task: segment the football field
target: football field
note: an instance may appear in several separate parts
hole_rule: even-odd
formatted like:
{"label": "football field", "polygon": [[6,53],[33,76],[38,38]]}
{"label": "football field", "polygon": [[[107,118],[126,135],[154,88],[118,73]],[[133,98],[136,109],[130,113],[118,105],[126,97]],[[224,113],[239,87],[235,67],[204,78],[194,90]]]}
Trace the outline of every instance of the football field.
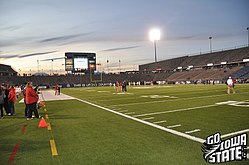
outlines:
{"label": "football field", "polygon": [[[62,93],[71,97],[65,100],[61,99],[48,101],[45,96],[46,107],[39,110],[40,114],[44,117],[49,126],[48,128],[38,128],[39,120],[26,121],[24,117],[24,107],[23,103],[16,103],[16,107],[17,115],[12,117],[6,117],[0,120],[0,164],[95,164],[105,164],[109,165],[116,164],[144,164],[148,165],[167,164],[208,164],[203,157],[202,147],[203,143],[208,136],[218,132],[221,134],[222,140],[243,133],[249,134],[249,85],[236,85],[235,89],[236,93],[228,95],[226,85],[165,85],[161,86],[135,86],[127,87],[127,93],[120,92],[116,93],[114,87],[96,87],[72,88],[62,89]],[[248,164],[248,160],[230,162],[226,164]]]}

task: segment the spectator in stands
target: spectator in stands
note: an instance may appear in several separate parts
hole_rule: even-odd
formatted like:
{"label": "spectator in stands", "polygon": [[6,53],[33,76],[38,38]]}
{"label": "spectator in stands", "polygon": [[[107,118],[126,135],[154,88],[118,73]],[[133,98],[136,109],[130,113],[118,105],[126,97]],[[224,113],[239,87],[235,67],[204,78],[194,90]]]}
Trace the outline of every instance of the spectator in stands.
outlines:
{"label": "spectator in stands", "polygon": [[0,108],[1,114],[1,118],[3,118],[3,114],[4,100],[4,92],[1,86],[0,88]]}
{"label": "spectator in stands", "polygon": [[9,96],[8,94],[8,99],[9,107],[11,115],[15,115],[16,114],[15,110],[15,106],[14,105],[16,101],[16,97],[15,90],[14,86],[11,86],[10,89]]}
{"label": "spectator in stands", "polygon": [[33,88],[33,84],[32,82],[28,82],[27,84],[26,91],[26,103],[28,107],[28,109],[27,120],[31,120],[32,118],[32,112],[34,112],[36,118],[40,118],[42,117],[38,114],[37,107],[37,103],[39,99],[38,95]]}
{"label": "spectator in stands", "polygon": [[230,76],[227,81],[228,89],[227,88],[227,93],[230,94],[231,89],[233,93],[235,93],[234,86],[234,82],[232,78]]}

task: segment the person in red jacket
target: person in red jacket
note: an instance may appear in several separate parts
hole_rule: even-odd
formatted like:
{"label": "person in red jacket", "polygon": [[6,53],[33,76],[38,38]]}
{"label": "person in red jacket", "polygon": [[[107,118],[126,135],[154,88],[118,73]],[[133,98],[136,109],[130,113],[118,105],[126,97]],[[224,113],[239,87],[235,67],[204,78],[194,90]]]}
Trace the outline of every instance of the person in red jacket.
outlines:
{"label": "person in red jacket", "polygon": [[15,108],[14,103],[15,105],[16,99],[15,88],[12,86],[10,89],[10,91],[8,95],[8,101],[11,115],[15,115]]}
{"label": "person in red jacket", "polygon": [[27,120],[31,120],[32,118],[32,112],[34,112],[36,118],[40,118],[42,117],[38,114],[37,107],[37,103],[39,99],[38,95],[33,88],[33,84],[32,82],[28,82],[26,88],[26,94],[25,99],[26,97],[26,103],[28,107]]}
{"label": "person in red jacket", "polygon": [[55,88],[55,95],[58,95],[58,83],[56,83]]}

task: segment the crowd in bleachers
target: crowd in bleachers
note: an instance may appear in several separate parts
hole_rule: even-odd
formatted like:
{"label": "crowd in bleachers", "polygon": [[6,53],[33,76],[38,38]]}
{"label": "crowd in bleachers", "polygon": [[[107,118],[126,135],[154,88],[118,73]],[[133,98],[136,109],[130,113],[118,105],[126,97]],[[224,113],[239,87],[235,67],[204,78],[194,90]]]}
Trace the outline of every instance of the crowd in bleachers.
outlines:
{"label": "crowd in bleachers", "polygon": [[[193,56],[185,56],[176,58],[153,63],[141,65],[139,67],[139,72],[127,72],[119,74],[103,74],[91,75],[87,74],[77,75],[67,74],[69,75],[39,76],[18,76],[14,75],[10,76],[0,76],[0,83],[7,83],[13,85],[19,84],[17,85],[25,84],[31,81],[36,85],[41,85],[53,87],[57,83],[65,86],[63,87],[80,86],[77,84],[85,84],[101,82],[104,83],[115,83],[116,81],[121,82],[125,81],[128,82],[140,82],[163,81],[173,83],[177,81],[189,81],[193,82],[201,80],[203,81],[214,80],[225,81],[230,75],[234,78],[239,79],[244,81],[249,81],[249,47],[242,48],[212,53]],[[248,61],[243,61],[246,59]]]}

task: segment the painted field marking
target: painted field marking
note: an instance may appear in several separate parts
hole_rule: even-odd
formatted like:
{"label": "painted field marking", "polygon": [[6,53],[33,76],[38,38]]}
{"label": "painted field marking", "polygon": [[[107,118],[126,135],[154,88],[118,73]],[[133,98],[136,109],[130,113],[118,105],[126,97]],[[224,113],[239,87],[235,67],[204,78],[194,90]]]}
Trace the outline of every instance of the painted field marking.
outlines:
{"label": "painted field marking", "polygon": [[235,132],[229,133],[230,134],[221,135],[221,138],[223,138],[235,135],[244,133],[249,132],[249,129],[244,129],[246,130],[243,130]]}
{"label": "painted field marking", "polygon": [[14,162],[16,155],[17,152],[20,147],[20,144],[16,144],[14,147],[10,157],[8,161],[8,163],[10,163]]}
{"label": "painted field marking", "polygon": [[229,101],[216,103],[216,104],[221,105],[228,105],[232,106],[245,107],[249,107],[249,101],[248,103],[249,100],[245,100],[241,101]]}
{"label": "painted field marking", "polygon": [[228,94],[221,94],[219,95],[214,95],[204,96],[196,97],[184,98],[180,99],[182,98],[169,100],[151,101],[145,102],[131,103],[123,104],[111,105],[116,107],[121,106],[129,106],[134,105],[147,104],[151,104],[165,102],[175,101],[186,100],[198,99],[203,98],[208,98],[213,97],[224,96]]}
{"label": "painted field marking", "polygon": [[218,105],[227,105],[228,104],[238,102],[236,101],[228,101],[224,102],[220,102],[216,103]]}
{"label": "painted field marking", "polygon": [[120,113],[124,112],[128,112],[128,110],[123,110],[121,111],[116,111]]}
{"label": "painted field marking", "polygon": [[187,131],[184,133],[190,134],[195,132],[199,132],[201,130],[199,129],[194,129],[196,130]]}
{"label": "painted field marking", "polygon": [[164,123],[167,121],[165,120],[161,121],[152,122],[155,124]]}
{"label": "painted field marking", "polygon": [[49,123],[47,123],[47,127],[48,131],[49,131],[53,130],[51,128],[51,124]]}
{"label": "painted field marking", "polygon": [[178,136],[183,137],[187,139],[201,143],[205,142],[205,140],[200,138],[183,133],[178,131],[167,128],[164,127],[153,123],[136,118],[133,117],[128,115],[124,114],[118,112],[102,106],[80,99],[76,98],[75,99],[79,101],[93,106],[104,110],[118,115],[135,121],[142,123],[147,125],[164,131]]}
{"label": "painted field marking", "polygon": [[146,98],[156,99],[163,98],[177,98],[179,97],[171,96],[157,95],[143,95],[139,97]]}
{"label": "painted field marking", "polygon": [[136,115],[132,116],[135,117],[139,117],[146,116],[155,115],[168,113],[179,112],[183,111],[187,111],[195,109],[198,109],[212,107],[217,106],[219,105],[213,104],[211,105],[202,106],[187,108],[179,109],[168,111],[164,111],[151,113]]}
{"label": "painted field marking", "polygon": [[113,110],[121,110],[123,108],[116,108]]}
{"label": "painted field marking", "polygon": [[127,113],[124,114],[127,115],[135,114],[135,112],[129,112]]}
{"label": "painted field marking", "polygon": [[103,93],[110,93],[110,91],[98,91],[96,92]]}
{"label": "painted field marking", "polygon": [[180,127],[181,125],[182,124],[179,124],[175,125],[167,126],[167,128],[171,128]]}
{"label": "painted field marking", "polygon": [[54,139],[52,139],[51,141],[50,139],[50,144],[51,148],[52,156],[57,156],[58,154],[57,150]]}
{"label": "painted field marking", "polygon": [[21,129],[21,133],[24,134],[28,125],[27,124],[23,125],[23,127]]}
{"label": "painted field marking", "polygon": [[131,95],[135,95],[132,93],[127,92],[124,92],[120,93],[114,93],[112,94],[122,95],[126,95],[124,94]]}
{"label": "painted field marking", "polygon": [[154,119],[154,117],[150,117],[148,118],[144,118],[141,120],[150,120]]}

